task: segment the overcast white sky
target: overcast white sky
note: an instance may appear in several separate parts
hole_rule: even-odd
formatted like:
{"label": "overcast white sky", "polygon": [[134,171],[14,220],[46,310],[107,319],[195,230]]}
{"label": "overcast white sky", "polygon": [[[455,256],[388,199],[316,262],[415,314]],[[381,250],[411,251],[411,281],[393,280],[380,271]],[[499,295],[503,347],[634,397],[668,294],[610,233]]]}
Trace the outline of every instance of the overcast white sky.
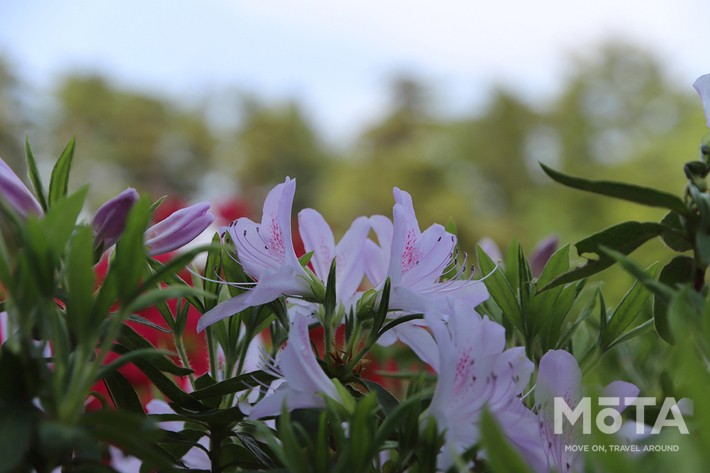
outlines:
{"label": "overcast white sky", "polygon": [[0,0],[0,53],[10,58],[20,76],[46,89],[58,75],[69,70],[101,70],[119,83],[176,96],[197,96],[226,87],[237,87],[275,98],[300,97],[319,126],[335,137],[346,136],[369,118],[381,113],[388,78],[400,71],[412,72],[430,82],[446,110],[460,111],[479,103],[492,83],[503,82],[530,97],[550,95],[563,76],[565,59],[571,52],[583,53],[610,36],[627,39],[653,50],[666,61],[674,79],[689,86],[698,75],[710,71],[710,1],[706,0],[445,0],[429,1],[407,0],[169,0],[161,1],[141,0]]}

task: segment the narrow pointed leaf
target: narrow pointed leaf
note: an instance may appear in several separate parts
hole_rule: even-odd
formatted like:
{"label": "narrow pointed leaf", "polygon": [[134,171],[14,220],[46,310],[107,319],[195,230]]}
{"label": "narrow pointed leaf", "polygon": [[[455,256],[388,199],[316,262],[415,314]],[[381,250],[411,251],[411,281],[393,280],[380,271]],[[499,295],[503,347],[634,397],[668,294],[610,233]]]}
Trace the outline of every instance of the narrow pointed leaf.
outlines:
{"label": "narrow pointed leaf", "polygon": [[104,376],[100,376],[103,380],[113,401],[118,408],[142,414],[144,413],[142,405],[133,387],[123,375],[117,371],[112,371]]}
{"label": "narrow pointed leaf", "polygon": [[675,195],[649,188],[630,184],[608,181],[594,181],[567,175],[554,170],[541,163],[540,164],[543,170],[546,174],[554,180],[559,183],[576,189],[625,200],[648,206],[665,208],[679,213],[685,215],[689,215],[689,209],[682,200]]}
{"label": "narrow pointed leaf", "polygon": [[207,387],[197,390],[192,393],[193,397],[200,400],[223,396],[240,392],[261,385],[266,385],[277,378],[273,375],[263,371],[255,371],[222,381]]}
{"label": "narrow pointed leaf", "polygon": [[51,176],[48,203],[50,207],[56,202],[67,195],[69,176],[71,168],[75,146],[75,137],[72,137],[54,166]]}
{"label": "narrow pointed leaf", "polygon": [[47,200],[35,158],[30,145],[28,137],[26,135],[25,144],[26,160],[29,177],[35,191],[35,194],[42,208],[46,212],[48,209]]}
{"label": "narrow pointed leaf", "polygon": [[[208,251],[204,271],[203,289],[208,293],[218,297],[222,285],[219,280],[221,269],[221,256],[225,247],[222,247],[220,238],[218,233],[215,233]],[[218,301],[217,297],[213,298],[205,298],[203,302],[205,310],[209,310],[213,308],[217,305]]]}
{"label": "narrow pointed leaf", "polygon": [[524,333],[524,327],[521,310],[516,296],[511,286],[506,277],[481,247],[477,245],[476,252],[480,268],[485,278],[484,283],[491,296],[502,311],[504,316],[520,331]]}
{"label": "narrow pointed leaf", "polygon": [[[659,282],[667,285],[673,288],[678,284],[686,284],[692,282],[695,272],[695,263],[693,259],[687,256],[677,256],[662,269],[659,276]],[[674,339],[668,321],[669,301],[655,293],[653,316],[656,330],[661,337],[669,343],[674,343]]]}
{"label": "narrow pointed leaf", "polygon": [[[625,295],[610,317],[602,341],[602,348],[608,348],[611,343],[623,335],[625,331],[629,329],[652,297],[648,289],[636,281]],[[652,277],[655,277],[656,273],[657,265],[655,264],[645,271]]]}
{"label": "narrow pointed leaf", "polygon": [[91,228],[84,226],[76,227],[75,233],[72,237],[67,260],[68,297],[67,306],[67,316],[74,332],[80,342],[86,340],[100,324],[103,319],[93,317],[92,307],[94,302],[93,295],[93,290],[95,283],[95,274],[93,268],[93,234]]}
{"label": "narrow pointed leaf", "polygon": [[668,231],[668,226],[652,222],[638,222],[630,221],[613,226],[579,241],[575,246],[579,255],[592,254],[597,259],[589,259],[585,265],[576,268],[558,277],[544,287],[542,291],[570,282],[576,281],[593,275],[613,265],[617,261],[601,250],[605,247],[623,255],[628,255],[652,238],[659,236]]}

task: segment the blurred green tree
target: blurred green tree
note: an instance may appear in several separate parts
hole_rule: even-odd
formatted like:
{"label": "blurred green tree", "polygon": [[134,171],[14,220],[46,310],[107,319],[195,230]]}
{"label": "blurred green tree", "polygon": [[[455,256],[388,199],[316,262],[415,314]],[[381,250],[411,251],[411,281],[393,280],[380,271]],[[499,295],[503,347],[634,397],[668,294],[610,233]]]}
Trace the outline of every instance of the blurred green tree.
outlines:
{"label": "blurred green tree", "polygon": [[27,93],[22,82],[12,73],[10,64],[0,56],[0,156],[14,169],[24,169],[23,136],[28,126],[28,111],[22,96]]}
{"label": "blurred green tree", "polygon": [[121,90],[99,76],[70,76],[59,85],[57,95],[59,106],[55,127],[59,136],[75,134],[84,160],[93,164],[86,167],[87,173],[81,179],[103,182],[110,187],[116,187],[115,182],[120,182],[119,188],[129,184],[156,195],[171,193],[188,195],[198,189],[201,177],[209,165],[215,143],[215,139],[200,111],[189,111],[181,109],[166,100],[138,92]]}
{"label": "blurred green tree", "polygon": [[284,103],[268,104],[253,97],[245,97],[241,104],[241,122],[230,139],[234,144],[229,156],[236,158],[236,173],[244,195],[259,201],[270,187],[283,181],[286,176],[297,178],[298,190],[295,197],[294,208],[298,209],[313,205],[315,194],[314,184],[325,170],[329,153],[324,146],[318,133],[310,122],[298,103],[291,101]]}

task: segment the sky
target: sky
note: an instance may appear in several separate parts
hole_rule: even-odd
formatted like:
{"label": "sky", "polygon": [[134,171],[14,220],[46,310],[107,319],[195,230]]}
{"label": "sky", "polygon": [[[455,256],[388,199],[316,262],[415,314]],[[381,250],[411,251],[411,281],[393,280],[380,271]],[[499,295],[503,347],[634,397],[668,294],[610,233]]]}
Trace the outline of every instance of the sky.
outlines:
{"label": "sky", "polygon": [[571,55],[590,55],[597,44],[609,39],[629,41],[655,52],[667,66],[673,80],[689,86],[696,77],[710,70],[709,0],[491,0],[354,0],[0,0],[0,53],[9,59],[17,74],[39,90],[49,91],[61,75],[71,72],[101,72],[119,85],[189,101],[235,89],[252,92],[271,100],[299,99],[319,128],[333,139],[347,139],[366,123],[382,115],[386,108],[387,82],[400,73],[411,74],[429,83],[442,113],[466,112],[482,104],[493,84],[503,84],[534,101],[553,95],[564,79]]}

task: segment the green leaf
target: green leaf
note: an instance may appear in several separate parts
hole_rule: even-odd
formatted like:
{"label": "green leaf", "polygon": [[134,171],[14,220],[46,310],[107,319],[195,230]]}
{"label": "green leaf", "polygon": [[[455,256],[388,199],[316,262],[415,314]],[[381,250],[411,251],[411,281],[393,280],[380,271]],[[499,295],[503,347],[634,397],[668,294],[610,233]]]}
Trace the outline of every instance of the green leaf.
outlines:
{"label": "green leaf", "polygon": [[661,235],[668,231],[668,227],[658,223],[650,222],[638,222],[630,221],[613,226],[579,241],[575,246],[579,255],[593,254],[597,259],[588,259],[587,263],[556,278],[541,290],[544,291],[562,284],[579,280],[593,275],[613,265],[617,261],[602,251],[602,246],[624,255],[628,255],[650,239]]}
{"label": "green leaf", "polygon": [[308,473],[309,469],[305,452],[298,441],[296,434],[293,428],[295,424],[291,422],[290,415],[285,403],[283,404],[278,428],[282,445],[281,449],[276,453],[281,453],[280,458],[282,462],[287,469],[296,473]]}
{"label": "green leaf", "polygon": [[[610,316],[601,340],[601,347],[605,350],[610,348],[611,344],[626,332],[646,306],[651,297],[651,293],[640,283],[636,281]],[[654,264],[646,270],[650,277],[655,277],[658,264]]]}
{"label": "green leaf", "polygon": [[160,197],[154,202],[150,205],[150,212],[152,213],[156,211],[162,203],[166,200],[168,196],[167,195],[163,195]]}
{"label": "green leaf", "polygon": [[275,465],[267,453],[263,449],[256,440],[253,435],[243,432],[234,432],[234,437],[239,440],[243,447],[250,452],[257,461],[263,466],[271,470],[275,469]]}
{"label": "green leaf", "polygon": [[31,148],[28,136],[26,134],[25,144],[26,160],[28,171],[28,173],[38,200],[43,210],[46,212],[48,208],[46,196],[34,155]]}
{"label": "green leaf", "polygon": [[191,296],[201,296],[206,298],[215,297],[207,293],[201,289],[185,285],[175,285],[160,289],[155,289],[145,292],[134,299],[125,309],[130,312],[136,312],[146,308],[152,307],[160,303],[171,299],[184,298]]}
{"label": "green leaf", "polygon": [[540,165],[545,173],[554,180],[559,183],[576,189],[629,201],[652,207],[660,207],[675,211],[683,215],[690,215],[689,209],[681,199],[674,195],[653,189],[630,184],[607,181],[594,181],[566,175],[552,169],[541,163]]}
{"label": "green leaf", "polygon": [[151,276],[143,281],[142,287],[149,288],[154,286],[161,282],[167,282],[173,276],[184,268],[194,260],[197,255],[207,251],[218,251],[222,249],[222,245],[218,244],[202,245],[173,257],[166,263],[162,263],[155,260],[151,260],[151,266],[156,270]]}
{"label": "green leaf", "polygon": [[608,345],[607,350],[609,350],[615,346],[625,342],[643,334],[649,331],[653,327],[654,319],[648,319],[625,333],[621,336],[615,340],[614,340]]}
{"label": "green leaf", "polygon": [[314,256],[314,251],[311,251],[306,253],[300,257],[298,258],[300,266],[306,267],[312,258],[313,254]]}
{"label": "green leaf", "polygon": [[416,314],[408,314],[399,316],[393,320],[389,322],[377,333],[375,338],[379,339],[383,334],[401,324],[414,320],[420,320],[424,318],[424,314],[418,313]]}
{"label": "green leaf", "polygon": [[505,276],[481,247],[477,245],[476,250],[478,260],[481,271],[483,274],[483,281],[491,296],[502,311],[504,316],[523,334],[525,330],[522,317],[521,309],[515,294],[510,284]]}
{"label": "green leaf", "polygon": [[237,406],[221,409],[209,408],[198,411],[184,408],[179,405],[174,403],[170,405],[177,413],[196,422],[210,425],[229,424],[243,420],[247,416],[242,412],[241,407]]}
{"label": "green leaf", "polygon": [[[254,283],[253,279],[246,274],[243,269],[237,258],[236,252],[233,250],[223,250],[221,261],[225,279],[233,283]],[[232,297],[236,296],[244,292],[244,288],[229,284],[227,287],[229,292]],[[225,246],[231,249],[234,245],[228,232],[225,234]]]}
{"label": "green leaf", "polygon": [[[557,302],[563,291],[563,287],[559,286],[551,290],[532,294],[528,304],[527,311],[526,325],[529,331],[529,335],[533,336],[541,330],[543,326],[548,326],[548,320],[556,313],[564,317],[572,304],[563,312],[558,310]],[[560,275],[566,272],[569,268],[569,245],[565,245],[554,253],[549,259],[535,285],[537,287],[543,287]],[[557,320],[558,325],[561,325],[563,320]],[[573,302],[574,298],[570,301]]]}
{"label": "green leaf", "polygon": [[155,360],[148,362],[140,358],[133,361],[134,365],[146,375],[152,382],[154,387],[161,391],[164,395],[185,408],[197,411],[202,411],[207,408],[192,396],[184,392],[175,384],[173,380],[169,378],[155,366]]}
{"label": "green leaf", "polygon": [[91,228],[87,226],[78,226],[70,242],[69,252],[67,256],[67,287],[68,295],[66,308],[68,320],[73,332],[79,341],[89,340],[95,330],[101,323],[104,314],[100,314],[100,318],[96,318],[92,309],[94,300],[93,293],[95,282],[95,273],[93,267],[93,233]]}
{"label": "green leaf", "polygon": [[377,399],[385,414],[388,415],[399,405],[399,402],[391,393],[378,383],[364,379],[363,382],[370,392],[375,392]]}
{"label": "green leaf", "polygon": [[377,409],[377,402],[376,395],[371,393],[358,400],[351,419],[349,434],[352,440],[350,452],[351,454],[351,462],[352,471],[369,471],[368,464],[370,464],[376,446],[372,443],[374,438],[375,428],[375,413]]}
{"label": "green leaf", "polygon": [[389,305],[391,286],[391,282],[389,276],[385,281],[378,308],[373,318],[373,325],[370,333],[368,337],[368,343],[373,343],[384,333],[381,329],[386,319],[387,313],[389,309]]}
{"label": "green leaf", "polygon": [[328,431],[328,413],[324,410],[320,416],[315,441],[316,441],[313,456],[313,468],[316,473],[327,473],[330,471],[328,466],[330,454],[330,447]]}
{"label": "green leaf", "polygon": [[[173,286],[192,287],[194,285],[189,284],[180,276],[178,272],[166,272],[165,277],[166,283]],[[206,312],[202,303],[202,299],[190,293],[183,295],[185,300],[197,310],[201,314]],[[164,265],[160,262],[152,258],[148,258],[148,266],[154,271],[159,271]],[[140,291],[136,291],[136,295],[140,293]],[[207,296],[208,298],[213,296]]]}
{"label": "green leaf", "polygon": [[481,429],[483,440],[483,444],[486,451],[492,473],[532,473],[517,451],[509,442],[495,418],[487,408],[481,416]]}
{"label": "green leaf", "polygon": [[555,251],[545,265],[545,266],[537,281],[538,286],[541,287],[545,286],[557,277],[569,270],[569,251],[570,245],[567,244]]}
{"label": "green leaf", "polygon": [[[124,324],[121,328],[121,331],[117,338],[117,342],[121,345],[114,345],[112,349],[116,352],[121,354],[140,349],[156,349],[153,345],[136,332],[130,327]],[[160,371],[164,371],[179,376],[185,376],[192,373],[191,369],[175,365],[171,360],[164,356],[159,358],[153,358],[150,364]]]}
{"label": "green leaf", "polygon": [[410,416],[417,418],[421,413],[421,402],[426,398],[431,396],[432,392],[428,390],[421,390],[416,394],[409,396],[404,400],[395,408],[391,411],[379,427],[374,437],[373,446],[381,445],[389,438],[392,433],[398,426],[402,420],[411,414],[417,414]]}
{"label": "green leaf", "polygon": [[203,289],[209,294],[213,294],[216,298],[204,298],[203,303],[206,312],[216,306],[218,302],[218,298],[222,285],[219,280],[222,265],[221,260],[223,252],[226,254],[226,248],[220,244],[221,241],[218,233],[215,233],[208,251],[204,270]]}
{"label": "green leaf", "polygon": [[84,414],[81,423],[92,432],[95,437],[108,443],[116,445],[126,452],[142,460],[149,466],[162,472],[172,472],[177,470],[174,465],[175,460],[164,450],[157,445],[158,441],[162,439],[162,431],[158,429],[156,424],[145,416],[121,410],[101,410]]}
{"label": "green leaf", "polygon": [[225,380],[204,388],[195,390],[191,396],[198,400],[209,399],[215,397],[220,397],[231,394],[236,393],[261,385],[267,385],[277,377],[264,371],[254,371],[256,372],[246,373],[236,377]]}
{"label": "green leaf", "polygon": [[324,302],[325,318],[325,324],[331,324],[334,316],[337,301],[336,290],[336,259],[334,258],[331,265],[327,279]]}
{"label": "green leaf", "polygon": [[[692,284],[696,269],[694,260],[687,256],[677,256],[666,265],[661,271],[659,277],[659,282],[667,285],[673,289],[679,284],[691,283]],[[669,301],[657,293],[654,297],[654,308],[653,312],[654,322],[656,330],[661,337],[670,344],[674,343],[674,338],[668,322]]]}
{"label": "green leaf", "polygon": [[164,333],[172,333],[172,331],[161,326],[139,315],[135,314],[130,314],[126,320],[130,322],[134,322],[146,326]]}
{"label": "green leaf", "polygon": [[144,242],[144,233],[147,227],[149,218],[149,201],[145,198],[140,198],[132,207],[127,218],[124,231],[116,246],[116,250],[114,254],[114,259],[109,269],[107,279],[112,277],[117,280],[116,287],[119,299],[125,304],[129,303],[134,295],[145,266],[146,254]]}
{"label": "green leaf", "polygon": [[[556,346],[553,348],[563,348],[572,337],[577,328],[592,314],[596,306],[596,303],[601,292],[598,288],[596,294],[589,301],[580,313],[577,319],[558,340]],[[582,284],[581,282],[577,284]]]}
{"label": "green leaf", "polygon": [[690,251],[693,247],[691,242],[685,236],[684,221],[678,213],[671,211],[662,219],[661,224],[665,225],[673,230],[661,235],[661,240],[670,248],[678,252],[683,252]]}
{"label": "green leaf", "polygon": [[608,321],[608,313],[605,300],[603,296],[603,293],[600,288],[597,293],[599,299],[600,307],[600,324],[599,329],[600,339],[604,337],[606,333]]}
{"label": "green leaf", "polygon": [[35,420],[32,411],[27,407],[22,407],[0,404],[0,439],[3,439],[0,443],[0,473],[8,473],[16,471],[30,471],[26,468],[19,468],[20,463],[27,452],[31,442],[33,426]]}
{"label": "green leaf", "polygon": [[[126,352],[121,356],[101,368],[97,374],[97,379],[101,379],[116,371],[126,364],[139,359],[161,359],[167,355],[174,355],[171,352],[163,350],[158,350],[154,348],[145,348]],[[124,351],[119,346],[114,351],[119,352]]]}
{"label": "green leaf", "polygon": [[50,207],[55,203],[67,195],[69,176],[71,168],[75,146],[75,137],[72,137],[54,166],[51,176],[49,190],[49,196],[48,203]]}
{"label": "green leaf", "polygon": [[[558,345],[563,325],[566,318],[574,304],[578,295],[577,286],[573,284],[560,288],[556,288],[541,294],[553,293],[559,289],[559,293],[549,307],[547,315],[542,321],[539,329],[541,345],[544,351],[556,348]],[[542,310],[543,304],[539,309],[541,314],[545,314]],[[545,301],[546,304],[551,301]]]}
{"label": "green leaf", "polygon": [[16,281],[11,277],[10,261],[10,257],[7,246],[5,242],[5,238],[0,235],[0,281],[5,285],[5,289],[11,294],[15,292],[14,287]]}
{"label": "green leaf", "polygon": [[619,252],[606,248],[601,248],[602,252],[612,258],[617,262],[628,272],[652,292],[667,301],[668,301],[673,297],[675,290],[663,283],[658,281],[650,275],[625,255]]}
{"label": "green leaf", "polygon": [[104,374],[104,376],[99,376],[104,382],[111,398],[115,404],[119,409],[123,409],[140,414],[144,413],[142,405],[133,387],[127,379],[119,371],[115,371]]}
{"label": "green leaf", "polygon": [[49,243],[52,250],[57,254],[61,254],[73,232],[75,224],[83,207],[88,189],[87,185],[71,195],[54,202],[49,210],[41,221],[45,235],[50,236]]}

